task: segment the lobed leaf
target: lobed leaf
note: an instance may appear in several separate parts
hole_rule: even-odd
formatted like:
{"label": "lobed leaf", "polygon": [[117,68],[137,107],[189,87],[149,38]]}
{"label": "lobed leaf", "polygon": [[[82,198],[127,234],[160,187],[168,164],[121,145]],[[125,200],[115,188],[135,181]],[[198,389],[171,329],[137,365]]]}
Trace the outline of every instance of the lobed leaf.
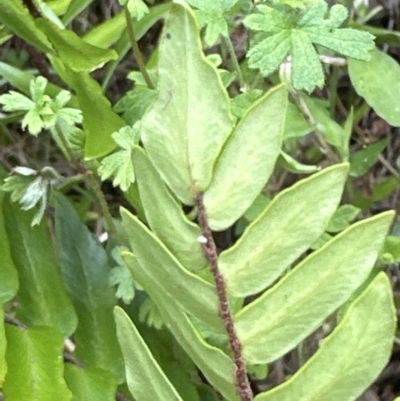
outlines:
{"label": "lobed leaf", "polygon": [[326,225],[337,206],[340,200],[348,169],[348,164],[340,164],[323,170],[283,191],[270,202],[265,210],[246,230],[233,247],[221,253],[219,260],[220,269],[226,280],[230,292],[234,295],[239,297],[258,293],[270,285],[304,252],[308,249],[312,242],[322,234]]}
{"label": "lobed leaf", "polygon": [[332,313],[349,298],[352,293],[365,281],[370,274],[384,241],[393,218],[393,212],[387,212],[355,224],[334,238],[317,251],[311,254],[292,270],[277,284],[255,301],[251,303],[239,312],[236,317],[236,329],[239,337],[244,345],[243,354],[248,363],[268,363],[277,359],[292,349],[310,334]]}
{"label": "lobed leaf", "polygon": [[228,95],[214,66],[207,60],[202,52],[198,27],[191,10],[182,4],[174,4],[166,21],[159,49],[159,76],[158,97],[142,119],[142,139],[150,159],[163,179],[183,203],[191,205],[197,192],[205,190],[211,181],[214,164],[219,153],[232,128],[233,118],[230,113],[230,105]]}
{"label": "lobed leaf", "polygon": [[118,340],[121,347],[125,363],[126,380],[130,391],[136,401],[145,401],[149,400],[160,401],[168,400],[169,401],[182,401],[181,397],[165,375],[133,323],[125,312],[119,307],[115,307],[114,311],[114,315],[117,327]]}
{"label": "lobed leaf", "polygon": [[321,347],[313,357],[293,376],[288,381],[268,392],[262,393],[255,397],[255,401],[292,401],[295,393],[297,401],[307,401],[311,400],[326,401],[338,400],[345,401],[353,401],[373,382],[389,360],[392,348],[396,324],[395,309],[393,304],[391,287],[388,278],[381,272],[373,281],[350,306],[341,322],[329,337],[323,341]]}
{"label": "lobed leaf", "polygon": [[214,230],[223,230],[231,226],[248,208],[261,191],[272,173],[276,160],[280,153],[281,144],[286,116],[287,102],[287,89],[285,85],[280,85],[266,93],[263,97],[258,100],[249,108],[237,127],[226,143],[216,165],[211,183],[204,194],[204,203],[210,227]]}

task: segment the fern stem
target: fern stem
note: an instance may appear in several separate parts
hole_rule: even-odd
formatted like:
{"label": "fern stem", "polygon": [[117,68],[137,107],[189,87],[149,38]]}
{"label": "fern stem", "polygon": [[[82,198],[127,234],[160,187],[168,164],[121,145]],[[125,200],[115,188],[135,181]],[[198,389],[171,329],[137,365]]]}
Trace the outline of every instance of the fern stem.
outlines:
{"label": "fern stem", "polygon": [[134,55],[138,64],[140,71],[144,78],[149,89],[154,89],[154,87],[146,68],[144,60],[141,52],[138,45],[135,35],[131,15],[126,5],[124,8],[126,22],[127,24],[127,29],[128,33],[131,43]]}
{"label": "fern stem", "polygon": [[230,348],[233,357],[236,391],[242,401],[253,401],[253,395],[247,375],[245,363],[242,354],[242,345],[236,333],[233,316],[229,305],[225,280],[220,271],[218,265],[218,258],[216,246],[209,226],[206,212],[203,201],[203,194],[199,193],[196,197],[196,204],[198,211],[198,216],[199,224],[206,241],[202,243],[203,251],[210,265],[214,279],[219,302],[219,314],[224,324],[228,336]]}

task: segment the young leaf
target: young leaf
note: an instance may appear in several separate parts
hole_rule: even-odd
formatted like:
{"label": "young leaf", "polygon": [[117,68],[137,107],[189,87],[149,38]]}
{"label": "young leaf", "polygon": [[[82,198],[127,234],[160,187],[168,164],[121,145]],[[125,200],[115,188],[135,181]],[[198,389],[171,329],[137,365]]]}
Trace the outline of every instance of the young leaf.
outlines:
{"label": "young leaf", "polygon": [[219,260],[220,269],[226,279],[229,291],[236,296],[245,296],[257,293],[273,283],[282,273],[292,263],[301,255],[324,230],[326,225],[339,203],[348,171],[348,164],[343,164],[330,167],[312,176],[297,183],[290,188],[282,192],[270,202],[264,212],[250,225],[234,246],[221,253]]}
{"label": "young leaf", "polygon": [[201,234],[200,228],[195,224],[189,221],[184,214],[181,206],[170,193],[154,167],[141,149],[136,148],[133,155],[133,160],[137,176],[137,180],[141,199],[143,203],[146,218],[152,230],[167,248],[168,248],[184,267],[191,271],[197,271],[206,267],[207,263],[200,244],[197,239]]}
{"label": "young leaf", "polygon": [[[4,198],[4,194],[0,192],[0,253],[1,257],[0,270],[0,305],[8,301],[14,297],[18,289],[19,284],[17,270],[11,255],[9,239],[7,235],[2,205]],[[2,379],[1,372],[1,368],[0,366],[0,383]],[[0,339],[0,346],[2,343]]]}
{"label": "young leaf", "polygon": [[291,15],[267,5],[261,5],[257,6],[258,13],[252,14],[245,18],[244,23],[251,30],[267,32],[271,35],[254,46],[248,51],[249,63],[250,68],[259,68],[262,74],[266,76],[275,71],[289,54],[292,58],[292,80],[294,88],[299,90],[304,89],[309,92],[313,91],[316,87],[322,87],[324,82],[323,70],[316,50],[313,45],[317,44],[333,50],[346,56],[362,60],[369,60],[371,51],[374,47],[372,35],[366,32],[362,32],[349,28],[338,28],[347,17],[347,9],[341,5],[336,5],[331,8],[327,17],[328,5],[324,0],[315,0],[307,7],[298,10]]}
{"label": "young leaf", "polygon": [[28,329],[24,329],[6,324],[6,329],[7,343],[8,343],[6,355],[8,368],[3,389],[4,397],[9,401],[54,401],[55,399],[61,401],[71,401],[71,394],[63,378],[63,364],[62,355],[64,343],[63,337],[59,331],[50,327],[36,327]]}
{"label": "young leaf", "polygon": [[354,206],[349,204],[345,204],[340,206],[335,212],[331,218],[325,230],[330,233],[338,233],[346,229],[359,213],[360,209]]}
{"label": "young leaf", "polygon": [[117,382],[114,376],[105,370],[97,368],[83,368],[67,363],[64,366],[64,374],[65,380],[69,388],[72,393],[72,397],[71,401],[92,400],[101,401],[109,401],[115,399],[115,395],[117,388]]}
{"label": "young leaf", "polygon": [[297,401],[307,401],[311,400],[326,401],[338,400],[345,401],[355,400],[376,378],[388,361],[391,353],[396,325],[395,308],[392,297],[391,285],[384,273],[380,273],[373,281],[350,306],[341,322],[329,337],[323,341],[321,347],[301,369],[286,382],[270,391],[259,394],[255,397],[255,401],[292,401],[295,393]]}
{"label": "young leaf", "polygon": [[140,133],[138,124],[133,127],[126,126],[111,135],[114,140],[121,149],[103,159],[98,170],[102,180],[104,180],[114,175],[113,186],[121,186],[122,191],[126,192],[135,179],[134,169],[132,159],[132,151],[134,147],[139,141]]}
{"label": "young leaf", "polygon": [[[169,292],[153,291],[152,297],[161,313],[164,320],[176,339],[185,351],[199,368],[210,383],[229,401],[238,401],[239,399],[236,393],[233,381],[232,368],[232,361],[223,351],[207,343],[201,336],[196,328],[177,302],[174,293]],[[151,283],[154,280],[148,274],[147,270],[140,268],[138,260],[131,253],[125,253],[124,257],[132,273],[141,270],[143,274],[144,281]]]}
{"label": "young leaf", "polygon": [[[138,258],[139,264],[135,265],[139,269],[132,273],[134,277],[152,297],[156,291],[162,294],[168,293],[173,295],[183,310],[201,320],[218,332],[223,332],[223,326],[218,314],[218,300],[214,287],[196,275],[183,268],[175,258],[143,223],[124,209],[121,209],[121,215],[124,227],[134,254]],[[145,281],[143,269],[151,277],[151,281]]]}
{"label": "young leaf", "polygon": [[210,227],[214,230],[223,230],[229,227],[244,213],[261,191],[272,173],[277,157],[279,156],[286,115],[287,99],[287,89],[285,85],[281,85],[271,90],[249,108],[234,132],[229,138],[217,162],[211,183],[204,195],[204,203],[207,213]]}
{"label": "young leaf", "polygon": [[115,296],[122,299],[124,303],[129,304],[133,300],[135,293],[135,285],[131,274],[124,260],[121,256],[121,251],[127,251],[129,250],[125,247],[120,246],[113,249],[112,254],[113,259],[118,263],[118,266],[113,267],[109,275],[109,281],[111,285],[117,285],[117,290]]}
{"label": "young leaf", "polygon": [[260,297],[240,311],[236,317],[236,329],[239,337],[244,345],[243,353],[248,363],[268,363],[280,357],[293,348],[316,329],[324,320],[349,298],[354,291],[367,279],[373,267],[393,218],[393,212],[387,212],[353,225],[305,259],[285,276],[281,281]]}
{"label": "young leaf", "polygon": [[130,15],[138,21],[140,21],[149,11],[148,7],[147,6],[144,1],[140,0],[119,0],[119,3],[123,6],[127,7],[129,11]]}
{"label": "young leaf", "polygon": [[81,110],[63,107],[68,103],[71,98],[71,94],[64,90],[59,92],[53,101],[49,96],[45,94],[47,84],[47,80],[40,76],[30,82],[30,92],[32,100],[25,96],[13,91],[9,93],[0,96],[0,104],[4,104],[4,111],[28,111],[22,122],[22,128],[28,127],[28,131],[33,135],[38,135],[42,129],[48,129],[55,126],[58,121],[62,120],[71,125],[82,122]]}
{"label": "young leaf", "polygon": [[[115,307],[114,314],[117,327],[118,340],[121,347],[125,363],[125,368],[127,383],[130,391],[135,400],[140,401],[154,400],[155,401],[183,401],[176,390],[169,381],[154,358],[146,344],[133,323],[125,312],[120,307]],[[151,386],[147,385],[151,382]]]}
{"label": "young leaf", "polygon": [[72,305],[66,293],[55,258],[54,251],[47,225],[44,221],[39,225],[31,228],[31,221],[34,214],[30,211],[22,211],[18,205],[12,203],[7,199],[3,200],[3,210],[6,229],[10,245],[11,256],[18,271],[20,286],[16,299],[18,303],[16,314],[17,318],[28,325],[44,325],[56,328],[67,338],[74,332],[77,325],[77,318]]}
{"label": "young leaf", "polygon": [[159,95],[142,119],[142,139],[150,159],[163,179],[183,203],[193,205],[196,192],[205,190],[211,181],[214,164],[219,153],[232,128],[233,118],[230,113],[230,105],[227,93],[214,66],[207,60],[202,52],[198,29],[192,11],[182,3],[173,6],[164,28],[159,51]]}
{"label": "young leaf", "polygon": [[98,367],[112,372],[121,382],[123,377],[122,355],[117,343],[115,323],[113,317],[113,311],[116,301],[112,288],[109,284],[109,273],[110,269],[106,253],[100,243],[80,220],[77,213],[69,201],[59,193],[54,195],[55,211],[55,230],[59,260],[59,264],[67,291],[74,305],[79,318],[79,323],[74,336],[76,344],[76,354],[80,361],[87,367]]}
{"label": "young leaf", "polygon": [[205,43],[207,47],[211,47],[216,44],[220,36],[228,37],[229,33],[229,29],[226,17],[227,19],[226,13],[240,0],[188,0],[187,3],[197,8],[196,15],[199,19],[200,27],[206,27],[205,36]]}

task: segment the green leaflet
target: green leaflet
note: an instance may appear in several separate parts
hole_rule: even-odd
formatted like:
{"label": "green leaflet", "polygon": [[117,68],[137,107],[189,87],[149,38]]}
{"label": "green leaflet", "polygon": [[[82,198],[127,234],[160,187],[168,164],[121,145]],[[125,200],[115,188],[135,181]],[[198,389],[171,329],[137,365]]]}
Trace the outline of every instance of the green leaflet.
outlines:
{"label": "green leaflet", "polygon": [[3,389],[4,396],[7,401],[71,401],[71,394],[63,378],[63,362],[62,355],[64,343],[63,342],[63,337],[58,330],[48,327],[36,327],[24,329],[6,324],[6,332],[8,345],[6,355],[8,368]]}
{"label": "green leaflet", "polygon": [[17,318],[27,325],[44,325],[56,328],[66,337],[71,335],[75,330],[77,323],[77,318],[70,300],[67,295],[58,269],[50,236],[45,221],[32,228],[31,223],[35,211],[23,211],[18,204],[13,203],[8,199],[3,200],[3,211],[10,247],[11,255],[14,263],[17,268],[20,284],[16,299],[18,303],[16,314]]}
{"label": "green leaflet", "polygon": [[72,397],[71,401],[88,401],[92,400],[99,401],[109,401],[115,399],[115,395],[117,388],[117,383],[115,377],[110,373],[102,369],[96,368],[83,368],[67,363],[64,366],[64,376],[67,384],[72,393]]}
{"label": "green leaflet", "polygon": [[348,64],[349,75],[352,83],[355,89],[360,96],[364,97],[367,103],[375,110],[378,115],[384,119],[391,125],[396,126],[400,126],[400,108],[398,100],[398,94],[400,90],[400,68],[397,62],[392,58],[379,50],[375,49],[369,61],[361,61],[353,59],[349,59]]}
{"label": "green leaflet", "polygon": [[114,314],[117,327],[118,340],[121,347],[125,362],[125,368],[127,384],[132,395],[137,401],[145,401],[149,400],[160,401],[168,400],[169,401],[183,401],[176,390],[165,375],[151,353],[149,349],[133,323],[125,312],[119,307],[115,307]]}
{"label": "green leaflet", "polygon": [[182,3],[173,6],[164,28],[159,50],[159,96],[143,117],[142,124],[142,139],[150,159],[164,180],[182,202],[191,205],[197,192],[205,190],[211,181],[214,164],[223,145],[232,130],[233,118],[230,112],[230,101],[214,65],[202,53],[198,27],[191,10]]}
{"label": "green leaflet", "polygon": [[[163,245],[148,228],[141,223],[137,218],[124,209],[121,209],[122,222],[134,254],[138,258],[139,264],[135,264],[135,271],[132,271],[134,277],[153,298],[155,292],[164,294],[165,296],[169,294],[173,295],[177,302],[184,311],[201,320],[215,331],[224,332],[224,328],[218,314],[218,300],[214,287],[196,275],[185,269]],[[149,281],[144,275],[144,270],[151,279]]]}
{"label": "green leaflet", "polygon": [[[9,240],[7,235],[2,207],[2,203],[4,198],[4,193],[0,192],[0,253],[1,257],[0,270],[0,304],[2,304],[7,301],[8,301],[14,297],[18,289],[19,284],[17,270],[12,259],[10,251],[10,247]],[[1,380],[1,367],[0,369],[0,382]]]}
{"label": "green leaflet", "polygon": [[254,364],[268,363],[277,359],[293,348],[316,329],[324,320],[349,298],[352,293],[366,280],[373,267],[393,218],[393,212],[387,212],[353,225],[337,236],[304,260],[289,273],[276,285],[237,314],[236,319],[236,327],[238,335],[244,345],[243,353],[247,362]]}
{"label": "green leaflet", "polygon": [[323,170],[297,183],[290,188],[282,192],[269,204],[265,210],[254,222],[250,224],[236,244],[221,254],[219,260],[220,269],[226,279],[229,291],[234,295],[239,297],[258,293],[274,282],[290,264],[309,248],[312,242],[322,234],[327,223],[334,212],[340,200],[348,169],[348,164],[340,164]]}
{"label": "green leaflet", "polygon": [[105,250],[84,224],[80,220],[77,213],[71,204],[63,195],[56,193],[54,197],[55,209],[55,231],[58,250],[59,264],[67,291],[74,305],[79,318],[79,323],[74,336],[76,344],[76,354],[80,361],[87,367],[98,367],[112,372],[120,381],[123,377],[123,366],[122,355],[117,341],[115,323],[113,317],[113,308],[116,303],[113,289],[109,284],[109,276],[110,268]]}
{"label": "green leaflet", "polygon": [[168,190],[155,169],[142,150],[137,148],[133,155],[134,169],[136,173],[141,200],[144,206],[146,218],[152,230],[163,243],[179,261],[186,268],[191,271],[195,271],[203,269],[207,264],[200,244],[197,239],[201,234],[200,228],[195,224],[189,221],[184,214],[180,205],[173,197]]}
{"label": "green leaflet", "polygon": [[[151,296],[157,306],[170,330],[176,339],[185,351],[202,372],[210,383],[229,401],[239,401],[233,382],[232,365],[232,361],[226,354],[219,349],[210,345],[204,340],[176,300],[175,294],[170,292],[162,293],[159,291],[152,291]],[[128,266],[133,274],[139,270],[141,270],[143,277],[143,281],[151,283],[152,279],[146,269],[141,269],[136,258],[131,253],[125,253],[124,257]]]}
{"label": "green leaflet", "polygon": [[390,356],[393,342],[396,323],[395,308],[393,304],[391,286],[384,273],[380,273],[361,295],[354,302],[349,308],[341,322],[330,336],[323,341],[319,350],[293,377],[280,386],[266,393],[262,393],[255,397],[255,401],[293,401],[293,393],[298,401],[308,401],[312,400],[325,401],[339,400],[344,401],[353,401],[370,385],[384,367]]}
{"label": "green leaflet", "polygon": [[214,230],[223,230],[227,228],[240,218],[264,187],[273,170],[277,157],[279,156],[287,108],[287,89],[285,85],[279,85],[268,92],[261,98],[252,104],[233,133],[227,141],[218,159],[210,186],[206,190],[204,196],[204,204],[207,211],[210,227]]}

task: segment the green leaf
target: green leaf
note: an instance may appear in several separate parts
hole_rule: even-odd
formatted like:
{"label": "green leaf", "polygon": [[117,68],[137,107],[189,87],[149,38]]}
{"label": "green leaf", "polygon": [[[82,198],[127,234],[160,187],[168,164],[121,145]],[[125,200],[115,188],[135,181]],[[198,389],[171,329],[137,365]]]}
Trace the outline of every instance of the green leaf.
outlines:
{"label": "green leaf", "polygon": [[212,63],[206,59],[202,52],[198,29],[192,12],[186,6],[175,4],[166,22],[159,49],[159,96],[144,116],[142,122],[142,139],[150,159],[163,179],[183,203],[191,205],[197,192],[205,190],[211,181],[214,164],[219,153],[232,128],[233,118],[230,113],[229,99],[218,73]]}
{"label": "green leaf", "polygon": [[133,147],[139,142],[140,131],[138,126],[132,127],[126,126],[111,135],[114,140],[117,144],[122,149],[110,155],[103,159],[98,170],[102,181],[114,175],[113,186],[121,186],[122,191],[126,192],[131,184],[134,182],[135,178],[132,156]]}
{"label": "green leaf", "polygon": [[274,199],[270,202],[265,210],[246,230],[233,247],[221,253],[219,260],[220,269],[226,280],[230,292],[236,296],[245,296],[257,293],[273,283],[311,244],[324,230],[326,225],[339,203],[348,170],[348,164],[341,164],[323,170],[283,191]]}
{"label": "green leaf", "polygon": [[[223,326],[218,314],[218,300],[214,287],[196,275],[185,269],[155,236],[155,235],[134,216],[124,209],[121,209],[122,222],[134,254],[138,258],[139,264],[134,265],[139,268],[132,275],[153,298],[155,292],[173,294],[176,300],[184,311],[201,320],[214,330],[220,332],[224,331]],[[152,279],[145,282],[144,269]]]}
{"label": "green leaf", "polygon": [[3,392],[7,401],[54,401],[55,399],[61,401],[71,401],[71,394],[63,378],[63,362],[62,355],[64,344],[62,335],[58,330],[48,327],[36,327],[24,329],[6,324],[6,329],[7,341],[8,345],[6,354],[8,369],[5,379],[5,383],[3,387]]}
{"label": "green leaf", "polygon": [[262,393],[255,397],[255,401],[292,401],[295,393],[297,401],[307,401],[311,400],[326,401],[338,400],[345,401],[355,400],[376,378],[389,360],[392,348],[396,323],[395,308],[393,304],[391,287],[388,279],[384,273],[380,273],[361,295],[353,303],[348,309],[344,317],[331,335],[323,341],[319,350],[300,370],[285,383],[266,393]]}
{"label": "green leaf", "polygon": [[262,95],[262,91],[258,89],[253,89],[246,92],[240,94],[231,99],[231,110],[234,116],[239,117],[237,118],[242,118],[246,112],[255,101]]}
{"label": "green leaf", "polygon": [[118,340],[121,347],[125,362],[125,367],[127,383],[132,396],[138,401],[145,401],[149,400],[160,401],[168,400],[175,401],[182,401],[180,396],[165,375],[151,353],[148,347],[127,314],[120,307],[115,307],[114,313],[117,329]]}
{"label": "green leaf", "polygon": [[115,399],[115,395],[117,388],[117,383],[115,377],[107,371],[97,368],[83,368],[67,363],[64,366],[64,376],[67,384],[72,394],[71,401],[81,401],[85,400],[108,401]]}
{"label": "green leaf", "polygon": [[285,169],[291,172],[296,173],[300,173],[307,174],[315,172],[320,170],[320,166],[311,165],[307,165],[299,162],[292,157],[288,154],[282,151],[280,153],[279,162]]}
{"label": "green leaf", "polygon": [[99,242],[80,220],[78,214],[68,200],[58,192],[54,197],[55,209],[55,230],[59,259],[59,264],[67,291],[74,305],[79,318],[79,323],[74,336],[76,344],[76,354],[80,361],[87,367],[98,367],[110,371],[121,381],[123,375],[122,356],[117,341],[115,323],[113,317],[113,311],[116,301],[112,288],[109,284],[109,274],[110,270],[106,253]]}
{"label": "green leaf", "polygon": [[358,177],[368,172],[369,169],[373,166],[375,162],[378,157],[388,144],[389,138],[384,139],[367,146],[361,150],[353,153],[350,157],[350,175],[354,177]]}
{"label": "green leaf", "polygon": [[144,206],[144,210],[148,223],[152,230],[161,241],[165,245],[184,267],[191,271],[197,271],[202,269],[207,266],[207,262],[205,258],[200,244],[197,239],[201,234],[200,228],[195,224],[189,221],[184,214],[181,205],[175,200],[166,187],[161,178],[151,163],[145,155],[138,147],[133,154],[133,160],[137,177],[140,196]]}
{"label": "green leaf", "polygon": [[25,41],[29,43],[42,52],[55,54],[52,45],[47,38],[45,34],[38,29],[35,24],[35,20],[24,5],[22,1],[8,0],[2,0],[0,3],[0,22]]}
{"label": "green leaf", "polygon": [[233,224],[247,209],[262,190],[273,171],[277,157],[279,156],[286,115],[287,99],[287,89],[285,85],[281,85],[271,90],[250,107],[227,142],[217,162],[211,183],[204,195],[204,203],[210,227],[214,230],[224,230]]}
{"label": "green leaf", "polygon": [[397,94],[400,90],[400,68],[397,62],[392,58],[379,50],[375,49],[369,61],[361,61],[350,58],[348,62],[349,75],[352,83],[355,89],[360,96],[364,97],[367,103],[374,109],[377,114],[388,122],[391,126],[400,126],[400,107],[398,104]]}
{"label": "green leaf", "polygon": [[289,102],[288,105],[286,118],[285,127],[283,138],[284,140],[295,137],[302,137],[309,133],[314,129],[315,129],[315,125],[309,124],[305,119],[303,115],[297,107],[293,103]]}
{"label": "green leaf", "polygon": [[390,235],[386,237],[383,248],[381,252],[381,258],[384,262],[391,263],[395,263],[400,261],[400,237],[398,236]]}
{"label": "green leaf", "polygon": [[[1,257],[0,270],[0,305],[12,299],[17,292],[19,286],[17,270],[15,265],[12,259],[9,240],[6,230],[3,210],[2,209],[2,205],[4,198],[4,193],[0,193],[0,253]],[[0,383],[1,385],[2,375],[1,360],[0,363]],[[0,345],[3,343],[0,339]],[[1,356],[1,349],[0,354]]]}
{"label": "green leaf", "polygon": [[28,325],[44,325],[56,328],[66,337],[70,336],[75,330],[77,323],[76,314],[66,293],[57,265],[50,235],[45,221],[35,227],[31,227],[31,221],[34,214],[30,211],[22,211],[18,205],[12,203],[7,199],[3,200],[3,213],[10,246],[11,255],[18,272],[20,286],[17,296],[18,307],[16,311],[17,318]]}
{"label": "green leaf", "polygon": [[59,59],[53,58],[52,63],[57,72],[62,78],[76,93],[80,109],[83,115],[83,127],[86,133],[85,152],[85,159],[92,159],[101,157],[109,153],[115,149],[116,145],[110,134],[119,130],[126,125],[124,120],[117,114],[113,110],[109,101],[104,95],[100,86],[88,73],[82,72],[78,73],[67,69],[65,67]]}
{"label": "green leaf", "polygon": [[328,6],[324,0],[312,1],[310,6],[287,15],[282,11],[266,5],[257,6],[257,13],[249,15],[244,21],[245,26],[256,31],[263,31],[271,34],[256,45],[251,47],[247,55],[250,68],[258,68],[264,76],[268,75],[275,71],[289,54],[292,58],[292,77],[293,87],[299,90],[306,89],[309,93],[317,87],[322,87],[324,80],[322,67],[313,45],[321,45],[349,57],[365,60],[370,58],[370,52],[374,47],[372,34],[348,28],[337,29],[347,17],[347,9],[341,5],[336,5],[331,8],[328,18],[325,18]]}
{"label": "green leaf", "polygon": [[134,283],[133,278],[126,264],[121,256],[121,251],[127,251],[129,250],[125,247],[120,246],[113,249],[112,254],[113,259],[118,263],[118,266],[113,267],[109,275],[109,281],[111,285],[117,285],[117,290],[115,296],[122,299],[124,303],[129,304],[133,300],[135,293],[135,287]]}
{"label": "green leaf", "polygon": [[61,29],[49,20],[40,18],[35,20],[36,25],[41,31],[45,33],[48,39],[53,45],[56,50],[57,54],[67,67],[71,68],[74,72],[89,72],[101,67],[107,62],[111,60],[115,60],[118,56],[114,50],[108,49],[104,49],[92,45],[86,42],[73,31],[66,29]]}
{"label": "green leaf", "polygon": [[[152,297],[161,313],[170,330],[176,339],[185,351],[202,372],[207,379],[228,401],[239,401],[233,382],[232,367],[232,361],[224,352],[217,348],[208,344],[201,336],[189,318],[183,311],[179,304],[176,300],[175,293],[155,291],[153,291]],[[124,256],[127,263],[132,272],[140,270],[139,262],[132,254],[126,253]],[[147,270],[141,269],[145,281],[152,282],[155,284],[154,279],[149,275]]]}
{"label": "green leaf", "polygon": [[248,363],[268,363],[282,356],[297,345],[310,334],[332,313],[349,298],[352,293],[366,280],[373,267],[393,218],[393,212],[387,212],[353,225],[330,241],[317,251],[306,258],[292,270],[275,286],[239,312],[236,316],[236,329],[239,337],[244,345],[243,354]]}
{"label": "green leaf", "polygon": [[326,231],[330,233],[338,233],[346,229],[359,213],[360,209],[352,205],[348,204],[346,205],[342,205],[337,209],[332,217],[329,222],[327,228],[326,226]]}
{"label": "green leaf", "polygon": [[148,12],[149,14],[149,10],[146,4],[141,0],[119,0],[119,3],[123,6],[127,7],[131,16],[137,20],[138,21],[142,19]]}

